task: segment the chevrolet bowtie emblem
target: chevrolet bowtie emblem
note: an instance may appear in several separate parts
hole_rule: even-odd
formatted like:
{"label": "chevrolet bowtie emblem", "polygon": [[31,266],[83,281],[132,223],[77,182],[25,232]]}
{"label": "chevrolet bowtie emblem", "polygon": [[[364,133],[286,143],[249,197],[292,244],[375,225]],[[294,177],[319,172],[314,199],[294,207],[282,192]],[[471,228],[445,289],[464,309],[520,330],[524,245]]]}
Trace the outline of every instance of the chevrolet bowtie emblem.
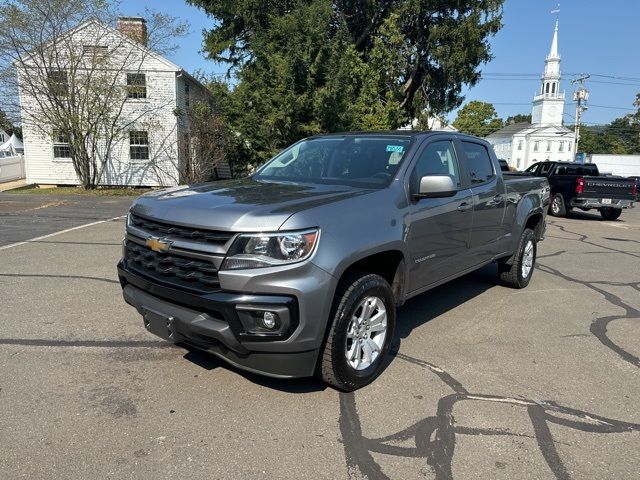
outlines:
{"label": "chevrolet bowtie emblem", "polygon": [[146,239],[146,245],[152,250],[158,252],[166,252],[169,248],[171,246],[172,242],[160,238],[154,237],[150,237]]}

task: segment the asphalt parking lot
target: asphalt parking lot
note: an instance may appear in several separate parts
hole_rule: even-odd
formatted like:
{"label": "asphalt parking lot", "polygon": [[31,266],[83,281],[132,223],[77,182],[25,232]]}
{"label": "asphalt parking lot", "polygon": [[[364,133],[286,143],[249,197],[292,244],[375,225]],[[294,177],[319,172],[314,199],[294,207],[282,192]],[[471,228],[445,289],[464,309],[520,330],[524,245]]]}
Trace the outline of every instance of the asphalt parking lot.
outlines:
{"label": "asphalt parking lot", "polygon": [[[549,219],[546,239],[539,247],[538,267],[528,289],[516,291],[498,286],[493,265],[415,298],[400,310],[396,353],[383,375],[369,387],[344,395],[311,380],[277,381],[239,372],[206,355],[166,344],[147,333],[138,314],[123,302],[115,270],[124,226],[123,216],[131,199],[58,199],[0,194],[0,393],[0,478],[328,478],[332,479],[515,478],[639,478],[640,452],[640,209],[625,212],[619,221],[603,222],[598,215],[577,214],[565,219]],[[27,243],[13,244],[89,223],[94,224]]]}

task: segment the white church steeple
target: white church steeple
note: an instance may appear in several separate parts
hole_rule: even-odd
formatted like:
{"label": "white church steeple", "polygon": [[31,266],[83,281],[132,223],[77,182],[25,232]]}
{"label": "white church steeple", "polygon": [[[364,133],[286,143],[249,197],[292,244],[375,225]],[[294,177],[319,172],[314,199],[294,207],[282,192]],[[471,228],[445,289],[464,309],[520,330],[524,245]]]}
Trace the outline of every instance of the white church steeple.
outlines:
{"label": "white church steeple", "polygon": [[541,79],[541,88],[539,93],[533,97],[532,124],[541,126],[550,125],[562,125],[564,106],[564,92],[560,92],[560,56],[558,52],[558,21],[556,20],[554,33],[550,51],[545,60],[545,66],[544,73]]}

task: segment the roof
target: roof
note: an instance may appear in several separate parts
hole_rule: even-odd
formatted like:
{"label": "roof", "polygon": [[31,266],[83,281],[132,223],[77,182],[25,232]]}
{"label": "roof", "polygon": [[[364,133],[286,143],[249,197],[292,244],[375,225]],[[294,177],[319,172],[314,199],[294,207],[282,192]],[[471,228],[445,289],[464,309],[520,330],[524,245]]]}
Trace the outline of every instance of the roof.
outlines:
{"label": "roof", "polygon": [[7,151],[23,149],[24,147],[23,142],[13,133],[10,138],[4,143],[0,145],[0,151]]}
{"label": "roof", "polygon": [[544,131],[550,129],[555,129],[557,135],[559,130],[561,135],[568,134],[573,134],[573,131],[561,125],[541,125],[525,123],[515,123],[507,126],[487,136],[486,138],[507,137],[511,137],[517,134],[532,135],[544,135]]}
{"label": "roof", "polygon": [[[159,53],[152,50],[146,46],[132,39],[125,35],[118,29],[92,18],[85,21],[79,24],[75,27],[65,32],[54,39],[45,42],[46,46],[59,39],[73,35],[90,26],[97,26],[105,29],[119,36],[125,41],[146,52],[147,54],[165,64],[168,69],[174,71],[178,74],[182,74],[193,82],[199,85],[204,89],[207,89],[202,83],[182,68],[169,60]],[[141,20],[146,23],[143,17],[120,17],[123,19],[132,19]],[[24,58],[22,63],[26,63],[33,54],[29,52]]]}
{"label": "roof", "polygon": [[499,130],[488,135],[488,137],[501,136],[510,136],[521,131],[531,128],[533,125],[527,122],[520,123],[516,123],[507,125]]}

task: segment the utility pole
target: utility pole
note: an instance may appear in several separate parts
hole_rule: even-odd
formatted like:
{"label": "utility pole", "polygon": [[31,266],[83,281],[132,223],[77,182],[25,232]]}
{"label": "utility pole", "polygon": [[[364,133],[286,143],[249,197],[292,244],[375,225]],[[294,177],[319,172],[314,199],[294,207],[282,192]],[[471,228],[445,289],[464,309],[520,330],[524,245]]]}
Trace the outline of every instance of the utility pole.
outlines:
{"label": "utility pole", "polygon": [[581,118],[582,113],[588,109],[587,105],[583,105],[583,101],[586,104],[590,95],[583,82],[591,76],[588,74],[583,74],[571,81],[572,84],[579,84],[579,88],[574,92],[573,99],[576,103],[576,108],[575,121],[576,119],[574,134],[574,160],[579,153],[578,150],[579,146]]}

